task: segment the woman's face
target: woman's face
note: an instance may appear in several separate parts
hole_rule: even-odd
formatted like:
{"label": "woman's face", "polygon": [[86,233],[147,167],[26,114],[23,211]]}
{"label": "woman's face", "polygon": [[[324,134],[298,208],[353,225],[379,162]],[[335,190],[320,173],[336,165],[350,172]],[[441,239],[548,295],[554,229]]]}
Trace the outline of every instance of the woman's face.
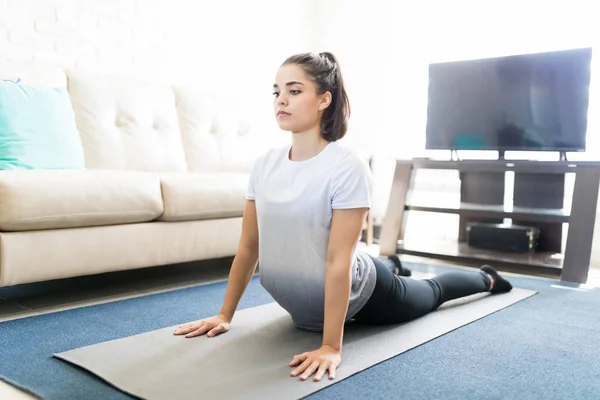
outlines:
{"label": "woman's face", "polygon": [[317,88],[314,82],[310,80],[302,68],[295,64],[289,64],[281,67],[276,75],[274,87],[274,111],[279,126],[282,130],[289,131],[293,133],[300,132],[304,132],[314,128],[319,125],[322,112],[329,104],[330,100],[330,96],[329,92],[322,95],[317,94]]}

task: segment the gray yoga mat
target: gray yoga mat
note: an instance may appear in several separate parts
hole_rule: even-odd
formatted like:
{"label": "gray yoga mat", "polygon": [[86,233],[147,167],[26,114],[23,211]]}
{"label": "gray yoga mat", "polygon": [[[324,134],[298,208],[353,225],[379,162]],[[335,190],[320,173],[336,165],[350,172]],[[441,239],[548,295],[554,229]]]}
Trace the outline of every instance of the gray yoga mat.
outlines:
{"label": "gray yoga mat", "polygon": [[299,399],[370,367],[531,296],[537,292],[516,288],[509,293],[497,295],[480,294],[446,303],[436,311],[408,323],[390,326],[368,327],[350,323],[346,326],[341,365],[333,381],[326,376],[320,382],[302,381],[289,375],[292,370],[288,365],[294,355],[320,348],[322,334],[298,330],[294,327],[288,314],[275,303],[238,311],[229,332],[212,338],[204,336],[191,339],[173,335],[175,326],[68,351],[53,356],[86,369],[124,392],[146,399],[172,399],[196,397],[226,399]]}

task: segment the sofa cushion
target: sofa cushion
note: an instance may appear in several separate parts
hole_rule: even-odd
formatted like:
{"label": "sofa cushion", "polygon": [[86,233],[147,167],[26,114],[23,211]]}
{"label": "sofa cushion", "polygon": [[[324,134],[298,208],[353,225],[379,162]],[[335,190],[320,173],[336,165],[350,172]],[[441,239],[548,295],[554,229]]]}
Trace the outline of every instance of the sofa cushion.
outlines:
{"label": "sofa cushion", "polygon": [[159,177],[151,173],[125,171],[19,170],[0,171],[0,231],[21,231],[95,226],[145,222],[153,220],[162,214],[163,208]]}
{"label": "sofa cushion", "polygon": [[245,200],[245,196],[250,174],[240,173],[176,173],[174,174],[161,174],[161,182],[164,205],[164,212],[159,220],[166,221],[180,221],[237,217],[242,216]]}
{"label": "sofa cushion", "polygon": [[187,170],[173,91],[170,86],[159,83],[150,83],[125,76],[78,72],[68,72],[68,87],[84,149],[87,167],[91,169],[122,169],[155,172],[171,172]]}
{"label": "sofa cushion", "polygon": [[75,118],[66,88],[60,87],[53,88],[23,84],[11,81],[0,81],[0,170],[15,169],[84,169],[85,164],[81,140],[75,124]]}

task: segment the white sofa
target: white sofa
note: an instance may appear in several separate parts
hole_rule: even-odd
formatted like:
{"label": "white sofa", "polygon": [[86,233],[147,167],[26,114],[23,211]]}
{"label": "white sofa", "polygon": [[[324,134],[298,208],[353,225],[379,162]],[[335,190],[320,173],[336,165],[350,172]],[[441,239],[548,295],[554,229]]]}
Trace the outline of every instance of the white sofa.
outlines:
{"label": "white sofa", "polygon": [[261,146],[248,126],[224,112],[228,109],[197,88],[176,86],[129,77],[68,71],[34,63],[0,60],[0,79],[20,78],[23,83],[68,87],[85,155],[86,170],[20,170],[0,171],[0,287],[27,283],[230,256],[235,254],[241,230],[241,219],[249,174],[253,162],[266,148]]}

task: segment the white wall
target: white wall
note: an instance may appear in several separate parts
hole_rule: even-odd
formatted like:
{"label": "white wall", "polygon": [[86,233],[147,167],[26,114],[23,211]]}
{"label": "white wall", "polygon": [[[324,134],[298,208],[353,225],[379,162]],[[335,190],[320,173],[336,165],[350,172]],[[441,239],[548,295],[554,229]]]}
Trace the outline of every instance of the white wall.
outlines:
{"label": "white wall", "polygon": [[340,62],[349,94],[352,113],[347,137],[345,143],[368,154],[375,152],[385,152],[389,149],[379,145],[386,137],[397,135],[400,130],[396,122],[400,109],[402,82],[406,77],[396,72],[402,51],[403,38],[401,34],[402,25],[398,19],[399,8],[395,2],[380,0],[361,2],[338,0],[330,0],[315,3],[314,48],[318,51],[330,51],[337,55]]}
{"label": "white wall", "polygon": [[311,35],[310,20],[312,3],[308,1],[246,0],[193,1],[187,0],[0,0],[0,57],[39,61],[72,68],[108,72],[121,72],[158,78],[176,82],[194,81],[242,106],[242,110],[266,129],[277,128],[272,113],[272,81],[277,68],[285,58],[295,52],[309,50]]}

